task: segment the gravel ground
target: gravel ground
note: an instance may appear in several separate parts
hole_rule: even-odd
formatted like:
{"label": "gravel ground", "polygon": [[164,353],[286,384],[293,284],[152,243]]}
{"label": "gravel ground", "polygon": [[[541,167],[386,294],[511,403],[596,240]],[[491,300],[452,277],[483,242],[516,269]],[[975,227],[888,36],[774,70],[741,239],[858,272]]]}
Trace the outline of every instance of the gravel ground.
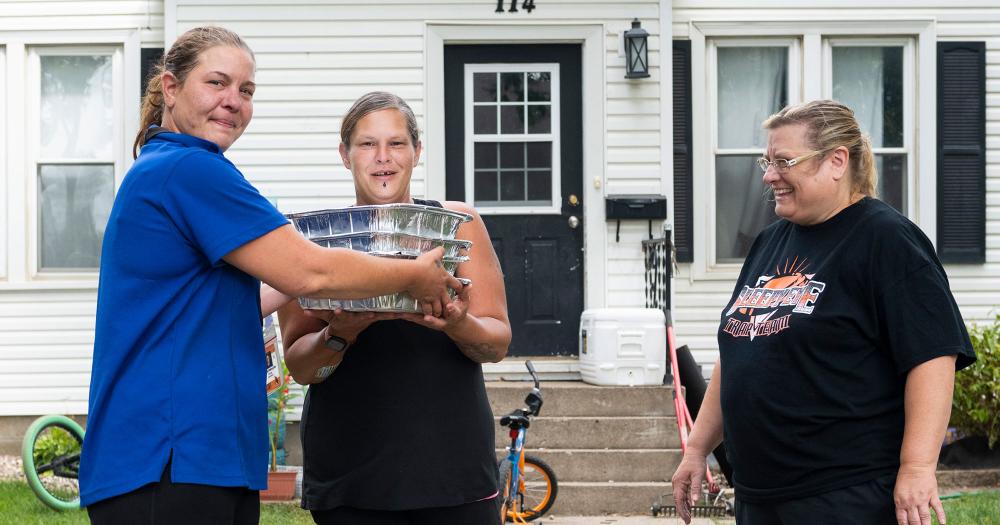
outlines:
{"label": "gravel ground", "polygon": [[20,456],[6,455],[0,455],[0,480],[14,480],[12,479],[25,480],[22,471],[22,462]]}

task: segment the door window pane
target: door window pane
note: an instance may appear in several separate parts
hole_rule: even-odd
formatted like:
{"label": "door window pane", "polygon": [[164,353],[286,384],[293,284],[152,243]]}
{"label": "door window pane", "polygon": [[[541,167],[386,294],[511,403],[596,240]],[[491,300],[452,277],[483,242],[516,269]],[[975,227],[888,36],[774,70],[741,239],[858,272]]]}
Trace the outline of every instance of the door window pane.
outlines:
{"label": "door window pane", "polygon": [[497,75],[494,73],[473,73],[473,96],[474,102],[497,102]]}
{"label": "door window pane", "polygon": [[39,268],[44,269],[91,269],[99,267],[102,240],[114,196],[114,166],[109,165],[39,165],[38,186],[39,220]]}
{"label": "door window pane", "polygon": [[500,110],[501,130],[501,134],[523,134],[525,129],[524,124],[524,106],[519,105],[513,106],[501,106]]}
{"label": "door window pane", "polygon": [[787,71],[788,51],[786,47],[719,47],[718,52],[718,148],[766,148],[767,135],[760,127],[765,119],[788,103],[787,84]]}
{"label": "door window pane", "polygon": [[474,109],[474,122],[473,126],[475,134],[495,134],[497,131],[497,113],[496,106],[491,105],[487,106],[476,106]]}
{"label": "door window pane", "polygon": [[716,156],[716,261],[721,262],[733,262],[742,260],[747,254],[754,239],[761,230],[778,218],[774,213],[774,206],[765,192],[760,170],[754,163],[756,156],[740,155]]}
{"label": "door window pane", "polygon": [[548,72],[527,72],[528,86],[528,102],[551,101],[551,74]]}
{"label": "door window pane", "polygon": [[519,102],[524,100],[524,73],[519,72],[515,73],[500,73],[501,95],[501,102]]}
{"label": "door window pane", "polygon": [[863,132],[869,133],[874,148],[903,146],[903,46],[874,47],[836,46],[832,48],[832,65],[833,97],[853,110]]}
{"label": "door window pane", "polygon": [[107,159],[112,156],[112,143],[114,135],[113,108],[112,61],[110,56],[55,56],[45,55],[40,57],[41,78],[40,111],[40,151],[43,158],[70,158]]}
{"label": "door window pane", "polygon": [[525,173],[522,169],[515,171],[500,171],[500,201],[525,201]]}

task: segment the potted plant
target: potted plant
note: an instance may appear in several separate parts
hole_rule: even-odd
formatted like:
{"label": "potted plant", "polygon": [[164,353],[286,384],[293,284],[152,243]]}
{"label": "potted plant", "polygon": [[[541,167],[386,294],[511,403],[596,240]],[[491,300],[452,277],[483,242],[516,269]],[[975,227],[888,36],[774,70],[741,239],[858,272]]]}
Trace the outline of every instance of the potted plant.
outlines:
{"label": "potted plant", "polygon": [[943,447],[940,459],[942,465],[949,468],[1000,468],[1000,393],[997,386],[1000,382],[1000,313],[992,322],[984,325],[974,324],[968,330],[978,360],[968,368],[957,373],[950,425],[955,428],[960,439]]}
{"label": "potted plant", "polygon": [[268,400],[268,407],[270,454],[267,489],[260,492],[260,499],[265,500],[288,500],[294,497],[297,472],[293,470],[279,470],[277,465],[284,463],[284,440],[286,420],[285,411],[289,401],[302,394],[297,385],[293,385],[291,376],[282,362],[284,377],[284,383]]}

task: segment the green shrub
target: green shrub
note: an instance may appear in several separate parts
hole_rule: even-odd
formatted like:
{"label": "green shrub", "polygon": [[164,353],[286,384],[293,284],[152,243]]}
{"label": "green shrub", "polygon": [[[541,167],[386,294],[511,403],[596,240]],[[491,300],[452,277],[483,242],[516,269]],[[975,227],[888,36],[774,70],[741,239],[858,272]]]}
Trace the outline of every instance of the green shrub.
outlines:
{"label": "green shrub", "polygon": [[956,377],[951,423],[962,434],[972,436],[983,436],[987,438],[991,449],[1000,438],[1000,376],[1000,314],[997,314],[992,323],[982,326],[974,323],[968,331],[978,359],[974,364],[958,373]]}
{"label": "green shrub", "polygon": [[80,453],[80,444],[73,435],[61,428],[56,427],[50,429],[38,437],[33,452],[33,458],[36,466],[47,464],[59,457]]}

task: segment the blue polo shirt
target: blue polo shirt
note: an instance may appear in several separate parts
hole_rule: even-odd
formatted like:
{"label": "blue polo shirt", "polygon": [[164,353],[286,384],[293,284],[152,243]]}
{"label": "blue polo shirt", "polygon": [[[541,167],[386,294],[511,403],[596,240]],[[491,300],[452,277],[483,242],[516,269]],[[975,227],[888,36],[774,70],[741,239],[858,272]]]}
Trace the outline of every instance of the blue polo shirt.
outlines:
{"label": "blue polo shirt", "polygon": [[81,502],[84,506],[158,481],[172,453],[171,480],[177,482],[262,489],[266,487],[267,441],[265,365],[258,298],[259,280],[221,260],[230,251],[287,223],[286,219],[240,173],[214,143],[183,134],[163,133],[147,143],[124,179],[113,206],[103,241],[87,431],[83,446],[80,475]]}

